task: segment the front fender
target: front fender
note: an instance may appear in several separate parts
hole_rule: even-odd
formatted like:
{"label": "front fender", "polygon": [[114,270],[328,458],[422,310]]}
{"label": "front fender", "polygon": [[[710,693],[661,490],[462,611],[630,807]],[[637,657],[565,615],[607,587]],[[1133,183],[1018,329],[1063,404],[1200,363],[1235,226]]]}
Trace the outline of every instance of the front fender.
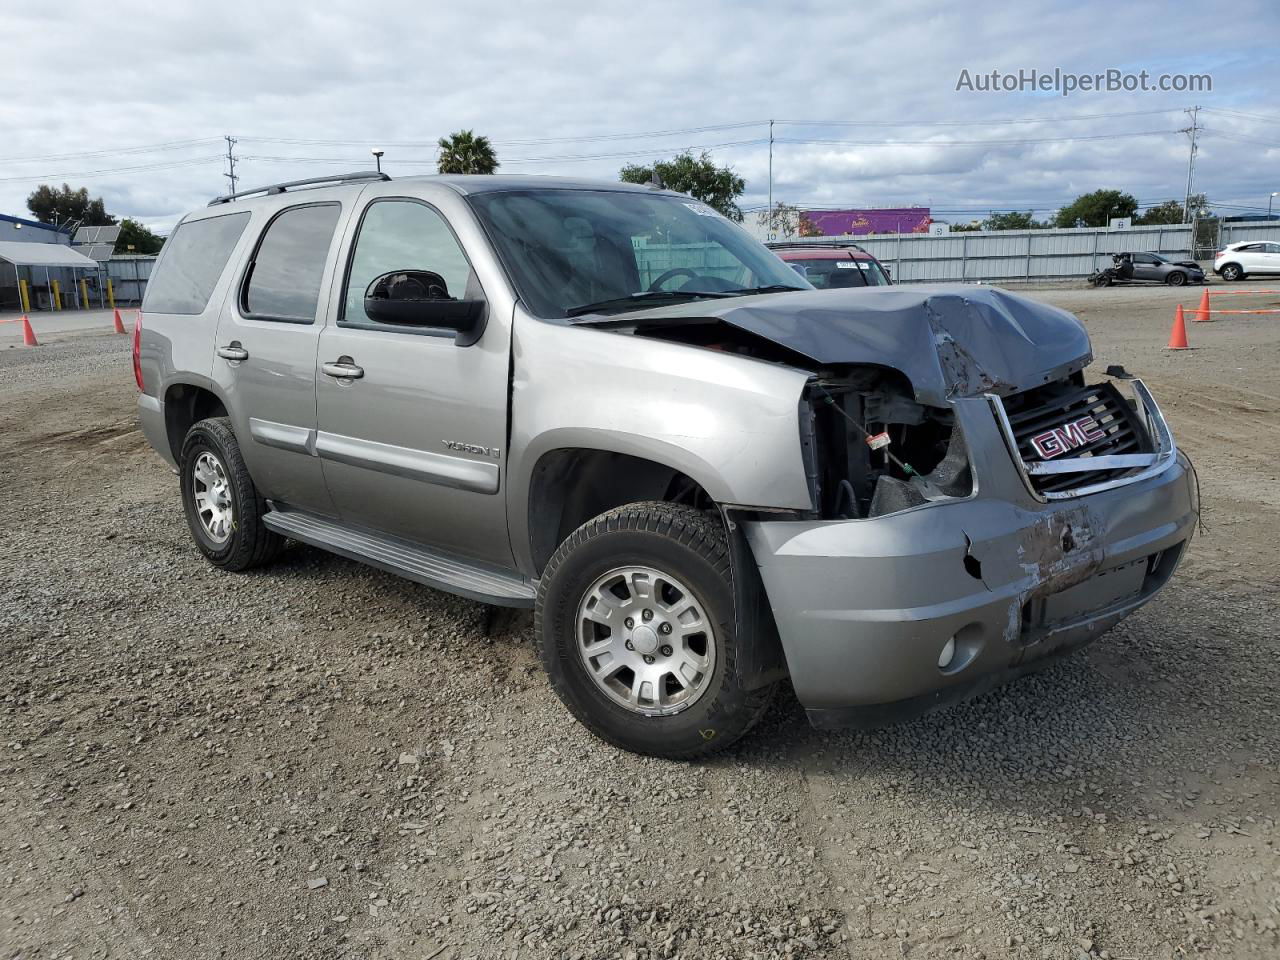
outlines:
{"label": "front fender", "polygon": [[781,509],[811,509],[800,444],[799,405],[808,372],[726,353],[609,331],[547,323],[518,315],[513,338],[512,410],[507,479],[507,508],[513,549],[523,565],[533,565],[529,551],[529,491],[533,472],[541,456],[559,449],[589,449],[629,455],[666,465],[694,479],[717,503]]}

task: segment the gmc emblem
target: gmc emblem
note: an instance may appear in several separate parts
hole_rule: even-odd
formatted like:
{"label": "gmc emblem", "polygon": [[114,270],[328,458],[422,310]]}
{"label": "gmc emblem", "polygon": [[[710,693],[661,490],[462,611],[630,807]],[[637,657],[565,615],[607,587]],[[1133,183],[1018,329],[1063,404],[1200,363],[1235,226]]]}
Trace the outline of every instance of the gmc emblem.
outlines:
{"label": "gmc emblem", "polygon": [[1086,416],[1030,437],[1030,444],[1044,460],[1051,459],[1106,436],[1106,432],[1092,416]]}

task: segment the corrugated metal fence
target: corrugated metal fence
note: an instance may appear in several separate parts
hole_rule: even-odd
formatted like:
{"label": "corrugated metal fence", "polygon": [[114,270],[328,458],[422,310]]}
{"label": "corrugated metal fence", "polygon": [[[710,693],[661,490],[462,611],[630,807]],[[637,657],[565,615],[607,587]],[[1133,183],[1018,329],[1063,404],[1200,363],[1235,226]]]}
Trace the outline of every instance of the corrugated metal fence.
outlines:
{"label": "corrugated metal fence", "polygon": [[1280,221],[1263,221],[1221,223],[1219,235],[1219,250],[1231,243],[1249,241],[1267,241],[1280,242]]}
{"label": "corrugated metal fence", "polygon": [[125,256],[112,259],[106,263],[107,273],[111,280],[114,296],[117,303],[126,304],[140,304],[143,297],[150,274],[156,260],[155,256]]}
{"label": "corrugated metal fence", "polygon": [[[1131,251],[1157,252],[1175,260],[1192,259],[1192,224],[1156,226],[1136,226],[1128,229],[1088,228],[960,232],[937,236],[917,234],[880,234],[851,238],[891,269],[895,282],[1036,281],[1082,278],[1111,263],[1112,253]],[[1280,220],[1219,224],[1216,250],[1229,243],[1246,240],[1280,240]],[[821,245],[845,238],[820,237],[790,240],[789,244],[810,243]]]}
{"label": "corrugated metal fence", "polygon": [[[1110,254],[1125,251],[1155,251],[1177,260],[1190,257],[1192,225],[1172,225],[1115,230],[1094,228],[960,232],[939,236],[917,235],[871,235],[857,238],[857,242],[892,270],[895,282],[1050,280],[1088,276],[1102,265],[1110,265]],[[830,242],[830,238],[814,238],[812,242]]]}

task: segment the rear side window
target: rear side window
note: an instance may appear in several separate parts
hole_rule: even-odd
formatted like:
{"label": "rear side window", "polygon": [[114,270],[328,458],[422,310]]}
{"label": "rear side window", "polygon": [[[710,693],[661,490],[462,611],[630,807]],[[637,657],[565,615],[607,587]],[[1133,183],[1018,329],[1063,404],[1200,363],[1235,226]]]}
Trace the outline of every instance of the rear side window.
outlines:
{"label": "rear side window", "polygon": [[248,211],[233,214],[185,222],[179,225],[166,243],[163,256],[148,284],[143,308],[146,312],[164,314],[198,315],[206,309],[214,288],[250,218]]}
{"label": "rear side window", "polygon": [[248,269],[244,286],[242,309],[246,316],[261,319],[310,324],[315,321],[322,279],[330,246],[341,209],[337,202],[288,208],[275,216],[267,226]]}

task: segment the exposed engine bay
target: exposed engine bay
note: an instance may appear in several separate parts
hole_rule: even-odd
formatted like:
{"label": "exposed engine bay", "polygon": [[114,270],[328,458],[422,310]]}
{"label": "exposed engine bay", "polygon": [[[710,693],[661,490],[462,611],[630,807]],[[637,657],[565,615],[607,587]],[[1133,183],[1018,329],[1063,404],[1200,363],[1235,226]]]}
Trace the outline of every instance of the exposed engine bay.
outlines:
{"label": "exposed engine bay", "polygon": [[941,498],[966,496],[972,492],[972,474],[964,439],[949,410],[925,406],[914,400],[900,375],[877,369],[855,369],[839,375],[822,375],[809,383],[801,411],[801,442],[814,501],[822,519],[849,519],[877,517]]}

